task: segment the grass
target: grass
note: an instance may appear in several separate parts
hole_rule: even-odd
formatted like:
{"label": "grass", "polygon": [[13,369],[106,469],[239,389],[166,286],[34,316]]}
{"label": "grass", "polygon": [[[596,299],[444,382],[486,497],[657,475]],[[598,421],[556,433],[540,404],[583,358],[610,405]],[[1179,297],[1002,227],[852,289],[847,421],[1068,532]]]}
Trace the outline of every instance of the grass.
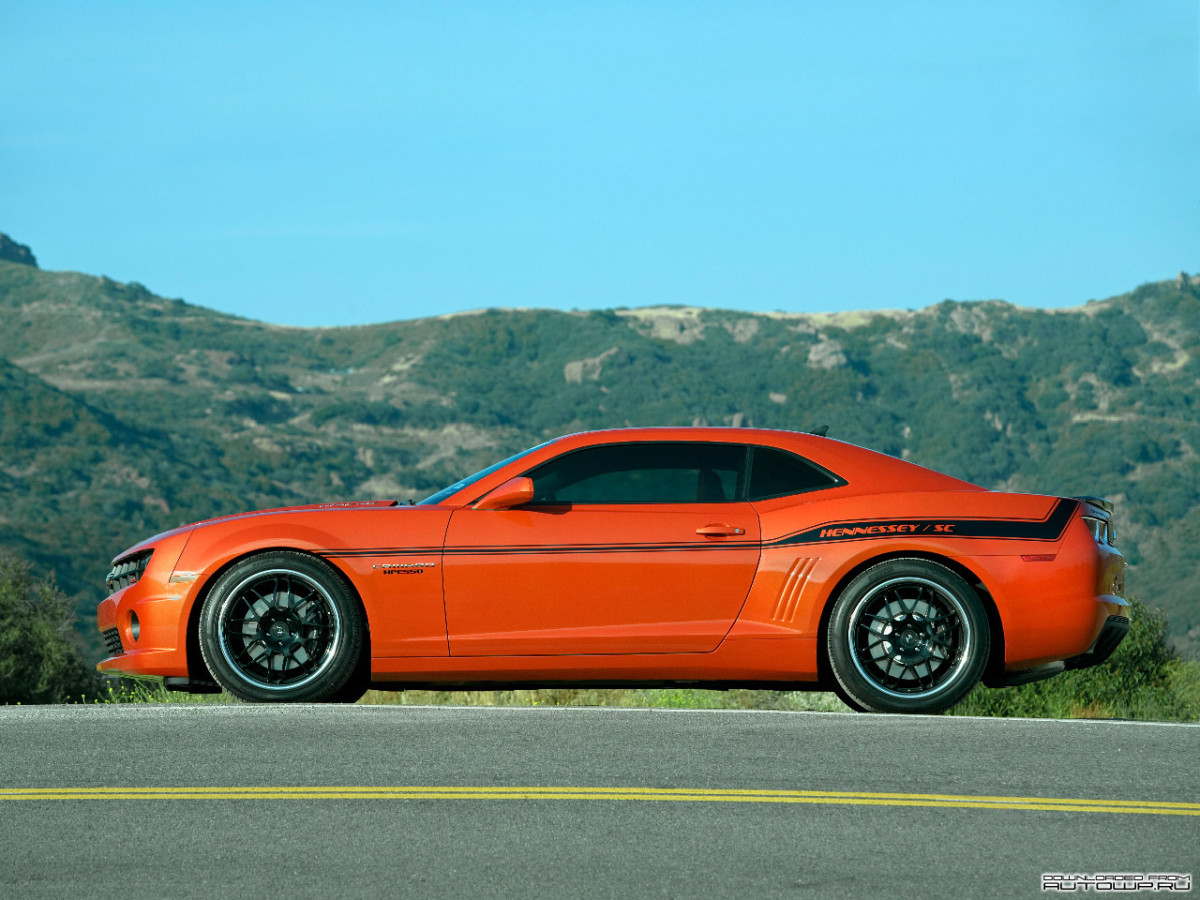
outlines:
{"label": "grass", "polygon": [[217,694],[190,694],[168,690],[156,679],[133,679],[123,678],[114,680],[103,688],[98,696],[84,699],[84,703],[107,704],[231,704],[241,702],[236,698],[224,692]]}
{"label": "grass", "polygon": [[[1200,722],[1200,660],[1180,660],[1168,668],[1165,685],[1158,691],[1144,691],[1117,700],[1096,687],[1100,672],[1072,672],[1040,683],[994,691],[980,685],[948,714],[970,716],[1124,720]],[[757,690],[651,689],[585,689],[558,688],[539,690],[440,691],[421,690],[395,691],[371,690],[358,702],[363,705],[425,706],[588,707],[850,712],[834,694],[818,692],[786,692]],[[170,691],[153,682],[125,682],[88,701],[93,703],[188,704],[228,704],[241,702],[227,693],[195,695]]]}
{"label": "grass", "polygon": [[725,691],[675,688],[659,689],[584,689],[559,688],[542,690],[444,691],[419,690],[399,692],[371,690],[358,702],[371,705],[405,705],[521,706],[525,707],[548,706],[703,709],[750,709],[804,711],[849,712],[848,708],[832,694],[813,692],[788,692],[736,689]]}
{"label": "grass", "polygon": [[[437,691],[420,690],[398,691],[371,690],[357,703],[365,705],[430,706],[506,706],[527,707],[550,706],[705,709],[752,709],[801,711],[849,712],[848,708],[832,694],[813,692],[786,692],[755,690],[718,691],[697,689],[564,689],[537,690]],[[88,698],[83,702],[113,704],[156,704],[179,703],[224,704],[241,702],[227,693],[191,695],[167,690],[156,681],[123,679],[119,684],[107,686],[98,697]]]}
{"label": "grass", "polygon": [[[370,690],[357,702],[362,705],[407,706],[590,707],[851,712],[834,694],[818,692],[789,692],[735,689],[726,691],[676,688],[660,689],[580,689],[558,688],[539,690],[440,691],[421,690],[394,691]],[[1165,693],[1131,697],[1117,703],[1095,697],[1089,672],[1066,673],[1050,680],[1016,688],[994,690],[979,686],[948,714],[966,716],[1077,719],[1131,719],[1147,721],[1200,722],[1200,661],[1184,660],[1171,668]],[[83,702],[110,704],[233,704],[241,702],[228,693],[192,695],[170,691],[152,682],[125,682]]]}

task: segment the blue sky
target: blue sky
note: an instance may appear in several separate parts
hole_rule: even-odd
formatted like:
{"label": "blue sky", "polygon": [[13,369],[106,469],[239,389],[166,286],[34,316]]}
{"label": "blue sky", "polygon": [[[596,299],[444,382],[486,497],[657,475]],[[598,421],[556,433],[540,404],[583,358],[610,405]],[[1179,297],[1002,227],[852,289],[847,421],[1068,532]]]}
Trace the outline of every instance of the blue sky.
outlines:
{"label": "blue sky", "polygon": [[600,308],[671,303],[751,310],[821,311],[920,307],[943,300],[999,298],[1029,306],[1070,306],[1200,267],[1200,3],[1188,2],[705,2],[281,3],[47,2],[0,5],[0,230],[33,247],[41,265],[138,281],[160,294],[283,325],[360,324],[486,307]]}

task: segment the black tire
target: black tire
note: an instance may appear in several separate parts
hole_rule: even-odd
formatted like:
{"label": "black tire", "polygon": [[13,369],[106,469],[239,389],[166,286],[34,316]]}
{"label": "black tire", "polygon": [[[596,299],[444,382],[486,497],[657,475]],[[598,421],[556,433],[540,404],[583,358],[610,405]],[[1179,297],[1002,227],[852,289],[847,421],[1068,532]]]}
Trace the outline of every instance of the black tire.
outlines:
{"label": "black tire", "polygon": [[832,687],[833,692],[844,705],[854,712],[869,712],[872,711],[862,705],[842,687],[835,677]]}
{"label": "black tire", "polygon": [[343,686],[322,701],[327,703],[348,704],[354,704],[366,693],[370,686],[370,664],[369,647],[365,646],[359,652],[359,663]]}
{"label": "black tire", "polygon": [[216,682],[231,695],[251,702],[354,702],[366,688],[362,677],[365,622],[359,603],[337,571],[316,557],[293,551],[272,551],[249,557],[235,564],[217,580],[204,603],[199,620],[199,643],[205,663]]}
{"label": "black tire", "polygon": [[939,713],[958,703],[980,680],[989,657],[990,639],[987,615],[977,594],[959,575],[942,565],[924,559],[895,559],[870,567],[851,581],[835,601],[827,631],[827,653],[839,694],[851,706],[865,711],[899,713]]}

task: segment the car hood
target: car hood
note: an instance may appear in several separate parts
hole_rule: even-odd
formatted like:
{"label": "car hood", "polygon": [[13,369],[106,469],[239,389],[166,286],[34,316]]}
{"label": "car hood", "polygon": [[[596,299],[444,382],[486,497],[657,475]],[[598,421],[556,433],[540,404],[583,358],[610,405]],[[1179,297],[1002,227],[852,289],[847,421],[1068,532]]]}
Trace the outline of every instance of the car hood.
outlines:
{"label": "car hood", "polygon": [[294,506],[257,510],[223,516],[182,525],[155,535],[139,542],[114,557],[114,562],[170,537],[199,528],[235,520],[282,513],[301,512],[328,509],[351,509],[355,508],[376,509],[400,506],[397,500],[375,500],[373,501],[348,501]]}

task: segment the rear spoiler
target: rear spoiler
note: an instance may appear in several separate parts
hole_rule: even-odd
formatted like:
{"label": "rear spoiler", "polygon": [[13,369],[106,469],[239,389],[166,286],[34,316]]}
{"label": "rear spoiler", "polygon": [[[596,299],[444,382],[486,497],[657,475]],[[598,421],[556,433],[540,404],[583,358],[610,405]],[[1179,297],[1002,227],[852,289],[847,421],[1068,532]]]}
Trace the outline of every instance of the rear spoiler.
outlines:
{"label": "rear spoiler", "polygon": [[1088,503],[1097,508],[1102,510],[1110,516],[1114,513],[1114,505],[1110,500],[1092,496],[1080,496],[1071,498],[1072,499],[1079,500]]}

